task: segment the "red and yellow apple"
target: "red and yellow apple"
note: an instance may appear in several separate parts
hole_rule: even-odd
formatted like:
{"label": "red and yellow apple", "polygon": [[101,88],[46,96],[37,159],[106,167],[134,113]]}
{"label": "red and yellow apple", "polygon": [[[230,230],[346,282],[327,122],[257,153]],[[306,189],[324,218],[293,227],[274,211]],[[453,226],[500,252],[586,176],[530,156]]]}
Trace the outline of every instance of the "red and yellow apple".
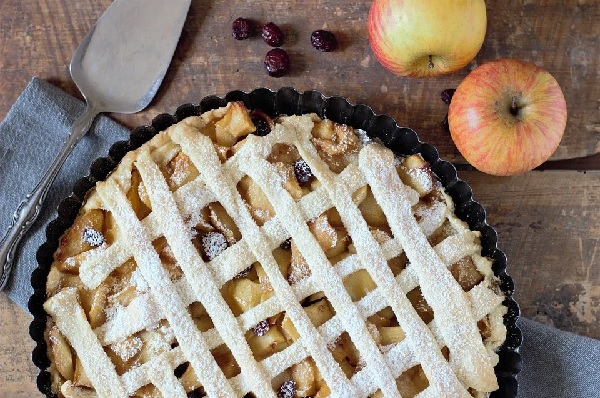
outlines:
{"label": "red and yellow apple", "polygon": [[382,65],[394,73],[401,76],[420,77],[437,76],[455,71],[467,65],[478,53],[484,40],[486,29],[486,8],[484,0],[374,0],[368,16],[368,27],[369,39],[373,52]]}
{"label": "red and yellow apple", "polygon": [[501,59],[483,64],[474,70],[461,82],[453,96],[449,108],[448,119],[451,136],[459,151],[468,162],[479,170],[489,174],[503,176],[520,174],[533,169],[548,159],[556,150],[564,133],[567,117],[567,110],[564,97],[559,85],[551,74],[538,66],[523,61],[512,59]]}

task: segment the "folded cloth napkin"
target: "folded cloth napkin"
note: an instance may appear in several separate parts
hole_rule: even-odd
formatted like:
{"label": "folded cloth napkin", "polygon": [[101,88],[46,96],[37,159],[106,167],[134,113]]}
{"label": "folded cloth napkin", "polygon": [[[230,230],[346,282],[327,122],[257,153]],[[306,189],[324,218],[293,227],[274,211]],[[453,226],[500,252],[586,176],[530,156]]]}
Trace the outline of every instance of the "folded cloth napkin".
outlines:
{"label": "folded cloth napkin", "polygon": [[518,377],[520,398],[585,398],[600,397],[600,341],[565,332],[521,317],[518,322],[523,334],[523,342],[520,350],[523,365],[522,370]]}
{"label": "folded cloth napkin", "polygon": [[[66,138],[71,124],[83,110],[84,104],[57,88],[35,77],[26,88],[0,126],[0,212],[0,234],[4,233],[11,222],[12,214],[22,199],[32,190]],[[577,398],[600,397],[600,341],[595,340],[560,331],[526,319],[521,318],[518,323],[523,332],[524,340],[521,350],[523,361],[523,370],[519,375],[519,397],[528,398]],[[107,117],[102,116],[97,119],[92,132],[82,139],[63,167],[50,191],[40,216],[28,233],[21,245],[7,289],[9,297],[26,310],[28,299],[32,292],[30,281],[31,272],[37,266],[35,253],[45,239],[44,232],[46,224],[56,217],[56,209],[59,202],[70,194],[74,182],[88,172],[90,164],[96,158],[106,156],[112,143],[128,138],[128,130]]]}
{"label": "folded cloth napkin", "polygon": [[[59,151],[68,136],[71,126],[77,117],[82,114],[85,106],[82,102],[43,80],[33,78],[17,100],[0,126],[0,237],[4,235],[12,221],[14,212],[20,203],[34,188]],[[106,156],[110,147],[114,142],[128,138],[130,131],[106,116],[99,116],[90,131],[79,143],[64,164],[49,192],[38,218],[26,234],[16,254],[12,272],[6,288],[6,294],[26,310],[27,302],[33,291],[30,282],[31,273],[37,266],[36,251],[45,240],[45,226],[56,217],[56,210],[59,203],[71,194],[74,183],[80,178],[88,174],[91,163],[98,157]]]}

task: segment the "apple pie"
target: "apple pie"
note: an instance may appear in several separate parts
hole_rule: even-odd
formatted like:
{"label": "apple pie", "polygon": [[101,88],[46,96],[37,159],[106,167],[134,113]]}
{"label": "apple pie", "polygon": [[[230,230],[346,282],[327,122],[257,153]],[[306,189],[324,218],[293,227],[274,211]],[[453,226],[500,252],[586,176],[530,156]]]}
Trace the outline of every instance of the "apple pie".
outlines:
{"label": "apple pie", "polygon": [[48,315],[46,335],[52,391],[60,397],[307,397],[482,397],[499,388],[493,367],[499,362],[496,351],[506,338],[504,297],[492,269],[492,261],[481,254],[480,235],[455,215],[453,202],[420,154],[400,157],[359,130],[309,114],[271,118],[259,110],[250,111],[240,102],[231,102],[223,107],[181,120],[125,156],[108,178],[91,189],[72,226],[62,235],[47,278],[44,308]]}

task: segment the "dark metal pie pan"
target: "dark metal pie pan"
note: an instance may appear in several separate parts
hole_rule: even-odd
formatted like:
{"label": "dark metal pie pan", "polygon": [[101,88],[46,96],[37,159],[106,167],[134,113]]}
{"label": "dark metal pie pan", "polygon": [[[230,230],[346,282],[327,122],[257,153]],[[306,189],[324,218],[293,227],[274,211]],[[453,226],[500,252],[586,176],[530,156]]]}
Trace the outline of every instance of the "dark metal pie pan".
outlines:
{"label": "dark metal pie pan", "polygon": [[153,119],[151,125],[138,127],[133,130],[128,141],[119,141],[112,145],[107,156],[94,161],[88,175],[74,183],[72,194],[60,203],[57,217],[46,226],[46,240],[39,248],[36,255],[38,266],[31,275],[31,282],[34,292],[28,303],[29,309],[34,318],[30,325],[29,334],[36,343],[31,359],[40,370],[37,380],[38,389],[48,397],[55,397],[50,388],[49,360],[44,335],[47,317],[43,307],[46,296],[45,286],[53,255],[58,246],[59,238],[73,222],[88,191],[99,181],[106,179],[126,153],[139,147],[165,128],[189,116],[198,115],[209,110],[223,106],[230,101],[242,101],[250,109],[260,109],[270,116],[315,113],[324,118],[365,130],[370,137],[378,138],[398,155],[408,155],[418,153],[426,160],[455,203],[455,211],[458,217],[467,223],[471,229],[481,232],[482,255],[493,259],[493,271],[500,281],[500,287],[505,296],[504,305],[508,306],[508,313],[503,317],[507,330],[507,339],[498,351],[500,360],[495,369],[500,389],[490,394],[491,398],[516,398],[518,388],[517,375],[521,369],[521,357],[518,351],[522,341],[522,334],[516,323],[520,310],[513,298],[514,286],[512,279],[506,272],[507,262],[506,255],[497,248],[497,233],[486,221],[486,213],[482,206],[473,200],[471,186],[458,178],[456,168],[450,163],[440,159],[437,150],[432,146],[420,141],[414,130],[402,127],[390,116],[375,114],[370,107],[361,104],[353,105],[341,97],[327,97],[317,91],[299,92],[292,88],[282,88],[276,91],[265,88],[259,88],[250,92],[232,91],[223,96],[207,96],[197,104],[183,104],[172,114],[160,114]]}

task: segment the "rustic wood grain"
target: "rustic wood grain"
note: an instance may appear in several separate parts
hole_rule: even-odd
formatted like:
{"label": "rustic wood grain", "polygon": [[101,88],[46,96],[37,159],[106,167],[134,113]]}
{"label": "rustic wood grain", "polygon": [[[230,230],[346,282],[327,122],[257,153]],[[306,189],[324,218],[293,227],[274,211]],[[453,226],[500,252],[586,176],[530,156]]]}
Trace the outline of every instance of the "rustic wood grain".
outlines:
{"label": "rustic wood grain", "polygon": [[28,334],[28,328],[32,318],[13,302],[4,294],[0,292],[0,397],[13,398],[25,398],[41,396],[35,384],[38,371],[37,367],[30,360],[34,344]]}
{"label": "rustic wood grain", "polygon": [[[371,1],[314,0],[275,2],[233,2],[194,0],[173,63],[157,96],[147,111],[136,115],[115,117],[130,127],[146,123],[159,112],[172,112],[180,103],[197,101],[207,94],[222,94],[234,89],[248,90],[263,86],[274,88],[292,86],[300,90],[318,89],[329,95],[340,95],[372,106],[375,112],[391,114],[402,124],[414,128],[424,140],[435,145],[445,158],[462,161],[449,136],[440,126],[447,109],[438,96],[443,89],[456,86],[475,66],[492,59],[512,57],[534,62],[550,71],[561,84],[568,104],[569,117],[565,138],[553,158],[560,159],[586,156],[600,152],[600,87],[598,83],[600,67],[600,3],[595,0],[543,0],[488,2],[488,31],[482,50],[469,66],[449,76],[423,80],[396,77],[379,65],[372,54],[367,39],[366,20]],[[68,63],[77,45],[111,1],[42,0],[38,2],[23,2],[19,0],[3,0],[0,5],[0,119],[4,115],[33,75],[50,81],[75,95],[79,95],[68,74]],[[293,65],[289,76],[278,79],[269,77],[264,73],[262,61],[269,48],[259,37],[244,41],[233,41],[230,31],[231,22],[238,16],[250,17],[258,23],[273,21],[281,25],[286,35],[284,48],[290,53]],[[321,53],[311,47],[309,38],[312,30],[326,27],[337,33],[341,50],[331,53]]]}

